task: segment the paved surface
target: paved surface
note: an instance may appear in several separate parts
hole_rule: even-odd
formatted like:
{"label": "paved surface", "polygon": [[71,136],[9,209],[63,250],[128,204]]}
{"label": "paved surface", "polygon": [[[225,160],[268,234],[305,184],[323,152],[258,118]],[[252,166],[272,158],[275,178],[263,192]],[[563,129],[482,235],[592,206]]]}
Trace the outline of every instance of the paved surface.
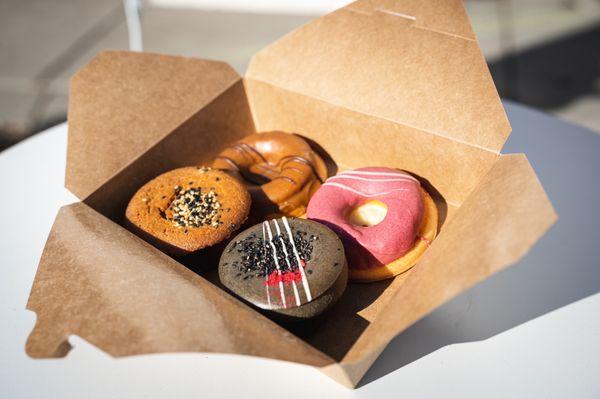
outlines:
{"label": "paved surface", "polygon": [[[66,115],[69,77],[99,51],[106,49],[128,49],[128,38],[122,2],[113,0],[30,0],[24,1],[0,0],[0,128],[12,132],[16,140],[21,133],[55,124],[57,120],[63,120]],[[146,7],[143,16],[143,28],[144,50],[149,51],[194,56],[224,60],[243,73],[250,56],[259,49],[296,27],[316,16],[241,14]]]}
{"label": "paved surface", "polygon": [[[66,114],[69,76],[101,49],[124,49],[128,48],[126,23],[121,0],[0,0],[0,148],[64,119]],[[227,61],[243,74],[251,54],[296,27],[324,12],[326,7],[307,8],[306,16],[301,7],[292,7],[294,14],[288,15],[224,12],[185,8],[164,8],[165,1],[157,1],[145,5],[142,26],[145,51],[151,51],[205,57]],[[510,53],[540,44],[600,22],[600,3],[596,0],[511,0],[477,1],[472,0],[465,3],[485,55],[491,63]],[[584,95],[551,111],[564,118],[600,132],[600,113],[592,111],[600,106],[600,95],[597,87]],[[189,0],[186,4],[211,3],[218,8],[220,3],[215,1]]]}

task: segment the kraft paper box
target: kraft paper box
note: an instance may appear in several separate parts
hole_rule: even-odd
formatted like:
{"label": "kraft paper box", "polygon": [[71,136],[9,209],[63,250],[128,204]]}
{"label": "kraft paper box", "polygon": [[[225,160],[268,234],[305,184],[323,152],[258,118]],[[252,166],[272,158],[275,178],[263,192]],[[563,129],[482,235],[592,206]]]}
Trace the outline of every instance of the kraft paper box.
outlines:
{"label": "kraft paper box", "polygon": [[[71,79],[66,185],[82,202],[61,208],[45,247],[27,306],[38,317],[26,345],[27,354],[37,358],[65,356],[69,352],[68,336],[75,334],[114,356],[167,352],[224,352],[272,358],[314,366],[346,386],[354,387],[392,338],[451,298],[521,258],[555,221],[556,215],[524,154],[499,154],[511,129],[466,14],[460,1],[372,1],[359,1],[301,27],[255,54],[243,79],[227,64],[207,60],[128,52],[102,52]],[[421,176],[441,211],[440,233],[416,267],[392,280],[369,284],[351,284],[340,301],[322,323],[308,333],[294,335],[220,289],[212,272],[193,272],[211,266],[215,259],[199,257],[186,267],[121,227],[126,203],[139,187],[162,172],[185,165],[209,164],[226,145],[248,134],[280,129],[305,136],[335,161],[338,170],[373,165],[403,168]]]}

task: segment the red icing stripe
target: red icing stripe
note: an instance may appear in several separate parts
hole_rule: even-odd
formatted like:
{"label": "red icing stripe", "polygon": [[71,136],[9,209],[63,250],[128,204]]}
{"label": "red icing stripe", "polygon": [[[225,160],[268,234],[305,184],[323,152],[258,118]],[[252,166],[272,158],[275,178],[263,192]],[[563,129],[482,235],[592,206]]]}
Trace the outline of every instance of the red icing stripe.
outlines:
{"label": "red icing stripe", "polygon": [[273,286],[277,285],[281,282],[285,284],[301,280],[302,276],[299,270],[295,271],[288,271],[280,274],[279,272],[275,270],[268,277],[263,283],[268,286]]}

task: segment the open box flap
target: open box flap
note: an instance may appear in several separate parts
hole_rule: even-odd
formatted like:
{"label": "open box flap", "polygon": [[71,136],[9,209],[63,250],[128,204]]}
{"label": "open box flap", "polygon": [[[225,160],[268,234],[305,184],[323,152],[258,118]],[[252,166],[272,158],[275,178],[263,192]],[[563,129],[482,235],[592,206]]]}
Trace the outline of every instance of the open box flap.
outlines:
{"label": "open box flap", "polygon": [[413,0],[400,2],[394,1],[373,0],[356,2],[303,26],[258,52],[252,59],[246,78],[260,81],[353,110],[396,122],[409,127],[455,140],[495,152],[499,152],[510,132],[510,127],[487,66],[472,32],[464,9],[460,1]]}
{"label": "open box flap", "polygon": [[415,267],[410,271],[395,294],[388,302],[386,307],[366,330],[340,363],[357,383],[374,359],[372,353],[378,353],[398,334],[445,302],[496,272],[518,261],[557,220],[557,216],[531,166],[523,154],[500,155],[498,161],[474,191],[465,201],[452,220],[447,223],[433,245]]}
{"label": "open box flap", "polygon": [[65,356],[69,350],[68,336],[75,334],[114,356],[168,352],[215,352],[245,354],[296,362],[322,367],[335,362],[328,357],[153,247],[84,204],[78,203],[61,208],[44,249],[27,306],[38,315],[36,324],[27,341],[26,350],[30,356],[38,358]]}
{"label": "open box flap", "polygon": [[66,187],[81,199],[85,197],[134,159],[187,120],[212,100],[241,79],[233,69],[225,63],[207,60],[122,51],[107,51],[99,54],[72,77],[70,84],[69,109],[68,113],[69,127],[66,176]]}

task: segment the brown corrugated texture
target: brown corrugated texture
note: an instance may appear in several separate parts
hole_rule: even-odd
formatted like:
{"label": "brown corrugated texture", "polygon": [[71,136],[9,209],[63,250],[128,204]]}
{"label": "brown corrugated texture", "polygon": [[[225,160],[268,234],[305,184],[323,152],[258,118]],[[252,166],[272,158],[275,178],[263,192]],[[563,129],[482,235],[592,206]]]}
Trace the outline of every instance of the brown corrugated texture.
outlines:
{"label": "brown corrugated texture", "polygon": [[66,187],[82,200],[103,183],[162,138],[170,133],[241,78],[227,63],[180,57],[119,51],[107,51],[99,54],[71,78],[68,115],[69,127],[66,178]]}
{"label": "brown corrugated texture", "polygon": [[[459,2],[423,1],[396,2],[386,1],[371,1],[354,3],[310,23],[285,36],[257,53],[251,61],[246,77],[264,82],[339,106],[394,122],[412,128],[497,152],[501,149],[510,132],[510,127],[486,64],[476,42],[467,28],[468,20]],[[414,19],[383,11],[390,8],[409,12]],[[459,32],[462,36],[445,32]]]}

